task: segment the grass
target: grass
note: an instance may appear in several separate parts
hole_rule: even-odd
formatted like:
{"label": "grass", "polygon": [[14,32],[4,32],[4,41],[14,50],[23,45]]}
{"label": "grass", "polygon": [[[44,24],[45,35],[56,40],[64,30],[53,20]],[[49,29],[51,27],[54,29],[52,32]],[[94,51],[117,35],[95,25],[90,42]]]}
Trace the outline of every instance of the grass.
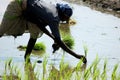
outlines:
{"label": "grass", "polygon": [[[112,71],[110,74],[107,67],[107,60],[105,60],[103,65],[102,66],[101,68],[99,65],[100,59],[97,57],[92,63],[92,64],[87,67],[86,68],[86,64],[83,64],[81,60],[79,62],[76,66],[77,67],[72,68],[68,65],[70,64],[64,63],[64,57],[62,58],[60,63],[59,65],[59,69],[56,68],[54,64],[49,65],[49,68],[48,65],[48,60],[45,56],[43,63],[41,65],[43,66],[39,68],[43,70],[41,74],[39,71],[41,70],[37,70],[36,73],[34,70],[37,65],[37,63],[31,64],[32,63],[28,63],[26,64],[25,62],[25,66],[24,68],[25,74],[22,73],[20,69],[16,68],[18,67],[12,64],[12,59],[11,59],[7,61],[6,60],[5,67],[5,71],[3,75],[2,76],[2,80],[22,80],[22,77],[20,76],[24,76],[24,80],[120,80],[120,72],[118,72],[119,64],[115,64],[113,68],[112,67]],[[48,67],[48,71],[47,69]]]}

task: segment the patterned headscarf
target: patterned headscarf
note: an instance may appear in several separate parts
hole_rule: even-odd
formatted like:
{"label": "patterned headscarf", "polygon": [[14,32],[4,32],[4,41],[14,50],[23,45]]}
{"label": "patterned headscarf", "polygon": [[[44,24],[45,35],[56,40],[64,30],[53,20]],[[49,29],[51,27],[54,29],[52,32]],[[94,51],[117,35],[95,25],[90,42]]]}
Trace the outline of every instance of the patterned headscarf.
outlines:
{"label": "patterned headscarf", "polygon": [[68,15],[66,16],[71,17],[73,13],[72,8],[67,4],[61,4],[57,3],[57,7],[59,11],[63,14]]}

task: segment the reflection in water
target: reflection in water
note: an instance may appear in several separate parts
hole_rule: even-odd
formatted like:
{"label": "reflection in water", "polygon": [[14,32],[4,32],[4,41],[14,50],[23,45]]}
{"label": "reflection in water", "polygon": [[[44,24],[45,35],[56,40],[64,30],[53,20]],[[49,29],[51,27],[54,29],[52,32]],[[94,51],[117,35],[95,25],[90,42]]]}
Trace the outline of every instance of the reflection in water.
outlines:
{"label": "reflection in water", "polygon": [[73,49],[74,44],[74,40],[72,36],[71,37],[70,29],[70,25],[72,24],[68,23],[61,23],[60,25],[60,29],[63,42],[71,49]]}
{"label": "reflection in water", "polygon": [[76,21],[74,19],[70,19],[68,23],[60,23],[59,28],[60,28],[61,36],[63,37],[67,36],[71,36],[70,27],[76,24]]}
{"label": "reflection in water", "polygon": [[33,50],[32,53],[33,56],[43,57],[45,55],[45,51],[37,51]]}
{"label": "reflection in water", "polygon": [[[33,49],[32,51],[32,55],[36,56],[43,57],[44,53],[45,55],[45,50],[43,50],[43,48],[40,44],[41,49],[40,47],[41,50],[37,50]],[[26,46],[20,45],[16,48],[20,50],[18,51],[25,51],[26,50]]]}
{"label": "reflection in water", "polygon": [[71,36],[70,30],[69,26],[70,28],[70,24],[66,23],[61,23],[59,27],[60,29],[61,36],[63,37],[67,36]]}

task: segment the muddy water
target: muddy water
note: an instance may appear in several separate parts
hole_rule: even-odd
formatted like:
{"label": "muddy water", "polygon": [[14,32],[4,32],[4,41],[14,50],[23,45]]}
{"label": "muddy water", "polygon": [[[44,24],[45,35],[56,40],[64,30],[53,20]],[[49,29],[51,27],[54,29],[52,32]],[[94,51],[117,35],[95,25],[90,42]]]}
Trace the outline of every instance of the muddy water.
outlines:
{"label": "muddy water", "polygon": [[[101,60],[107,59],[108,61],[109,68],[111,69],[114,65],[115,64],[120,62],[120,18],[118,18],[112,15],[106,14],[96,11],[84,6],[73,4],[70,5],[73,7],[74,13],[72,17],[72,19],[76,20],[76,23],[77,24],[66,27],[68,28],[67,31],[64,31],[69,35],[73,37],[75,42],[74,51],[79,54],[83,54],[84,56],[84,50],[83,46],[86,45],[88,49],[87,60],[88,58],[88,65],[90,65],[93,61],[95,58],[97,54]],[[0,39],[0,72],[4,72],[3,71],[4,67],[4,63],[8,58],[12,58],[14,63],[16,64],[20,64],[20,65],[24,64],[24,59],[23,59],[25,51],[20,51],[16,48],[20,45],[27,45],[27,43],[29,39],[29,33],[27,33],[22,36],[16,38],[5,36],[1,38]],[[53,55],[52,52],[52,48],[51,46],[53,43],[52,39],[45,35],[42,36],[42,37],[37,40],[37,42],[41,42],[45,43],[46,47],[47,47],[45,55],[49,56],[48,57],[48,65],[52,63],[53,63],[56,65],[58,65],[62,57],[64,51],[60,50]],[[77,64],[79,60],[66,53],[65,54],[65,62],[67,62],[73,67]],[[0,21],[1,21],[3,14],[7,5],[9,1],[7,0],[2,0],[2,2],[0,4]],[[31,55],[31,59],[33,62],[37,60],[43,60],[43,57],[35,56]],[[101,63],[102,65],[102,62]],[[0,73],[1,74],[3,73]]]}

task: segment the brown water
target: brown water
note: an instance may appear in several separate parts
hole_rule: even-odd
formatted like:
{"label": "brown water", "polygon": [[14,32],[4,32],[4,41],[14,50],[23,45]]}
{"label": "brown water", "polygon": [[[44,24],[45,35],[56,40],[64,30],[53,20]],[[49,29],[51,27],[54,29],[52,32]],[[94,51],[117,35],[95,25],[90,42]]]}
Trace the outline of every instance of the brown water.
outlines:
{"label": "brown water", "polygon": [[[90,65],[96,57],[97,54],[101,61],[105,61],[103,60],[106,59],[108,60],[108,66],[111,70],[116,63],[120,63],[120,18],[118,18],[112,15],[103,13],[93,10],[88,7],[83,6],[69,3],[73,7],[74,13],[72,17],[75,21],[76,19],[76,24],[68,27],[67,32],[65,29],[65,32],[73,37],[75,42],[74,51],[79,54],[83,54],[84,56],[84,50],[83,46],[86,45],[88,49],[87,59],[88,61],[87,65]],[[24,63],[24,51],[20,51],[16,48],[20,45],[27,45],[27,43],[29,39],[29,33],[27,33],[22,36],[18,37],[15,39],[12,37],[5,36],[1,38],[0,39],[0,74],[2,74],[4,70],[4,63],[7,59],[11,58],[13,59],[13,63],[19,65],[19,67],[25,68],[22,66]],[[57,51],[53,56],[52,52],[52,48],[53,40],[48,37],[49,36],[43,35],[42,37],[37,40],[37,42],[43,42],[47,47],[45,55],[47,55],[48,59],[48,65],[52,64],[53,62],[58,69],[58,65],[62,58],[63,52],[62,50]],[[69,63],[70,66],[73,67],[77,64],[79,60],[70,55],[66,53],[65,54],[65,62]],[[2,17],[9,0],[0,0],[2,1],[0,4],[0,22],[2,18]],[[31,61],[34,62],[37,60],[39,60],[43,61],[43,58],[45,57],[42,57],[31,55]],[[38,64],[37,67],[39,67],[42,65]],[[103,64],[102,62],[99,64]],[[58,1],[59,3],[59,0]]]}

